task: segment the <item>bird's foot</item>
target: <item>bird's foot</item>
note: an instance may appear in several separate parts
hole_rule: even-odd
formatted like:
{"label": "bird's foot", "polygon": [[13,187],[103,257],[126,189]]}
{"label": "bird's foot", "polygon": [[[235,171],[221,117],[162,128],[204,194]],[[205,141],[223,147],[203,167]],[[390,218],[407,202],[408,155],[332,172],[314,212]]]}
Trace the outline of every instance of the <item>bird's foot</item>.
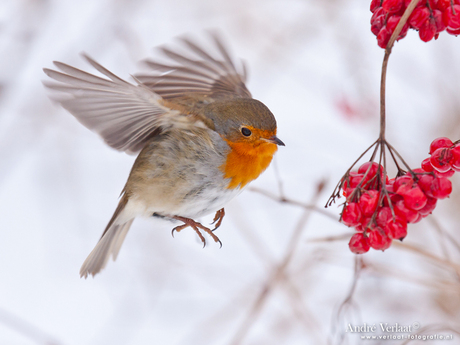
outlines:
{"label": "bird's foot", "polygon": [[225,211],[223,207],[222,209],[218,210],[216,213],[212,223],[210,224],[215,224],[214,230],[213,228],[212,231],[214,231],[218,228],[219,228],[222,223],[222,221],[225,215]]}
{"label": "bird's foot", "polygon": [[[208,228],[204,226],[200,223],[193,220],[189,218],[177,216],[173,216],[172,218],[183,222],[184,224],[176,227],[172,229],[172,234],[174,238],[174,231],[179,232],[187,227],[191,227],[196,232],[200,239],[203,243],[203,248],[205,247],[206,241],[203,235],[200,231],[201,230],[205,232],[210,235],[212,239],[222,247],[222,244],[218,237]],[[219,220],[219,217],[217,217],[217,213],[224,210],[222,209],[217,211],[215,221]],[[220,225],[222,216],[218,225]],[[216,226],[215,230],[219,226]]]}

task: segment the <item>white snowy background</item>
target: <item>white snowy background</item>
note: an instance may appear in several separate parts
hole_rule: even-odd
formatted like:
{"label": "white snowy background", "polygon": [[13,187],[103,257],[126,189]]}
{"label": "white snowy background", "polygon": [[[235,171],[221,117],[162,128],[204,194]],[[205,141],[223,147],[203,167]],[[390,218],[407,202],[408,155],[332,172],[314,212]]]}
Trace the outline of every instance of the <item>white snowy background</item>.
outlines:
{"label": "white snowy background", "polygon": [[[0,344],[16,345],[45,344],[49,345],[152,344],[168,345],[271,344],[360,344],[359,335],[345,332],[348,324],[357,325],[382,323],[409,325],[418,322],[428,334],[455,334],[450,344],[459,344],[460,316],[460,249],[456,245],[459,232],[460,177],[453,176],[454,191],[450,199],[440,201],[434,214],[409,228],[408,239],[384,252],[370,251],[357,262],[347,246],[350,230],[337,222],[340,210],[336,204],[322,212],[280,202],[248,189],[226,207],[227,216],[217,234],[223,242],[222,248],[211,241],[204,250],[191,229],[171,237],[172,223],[153,219],[136,219],[115,264],[112,260],[96,278],[80,279],[78,269],[99,238],[114,209],[135,157],[108,148],[101,139],[78,123],[70,114],[50,101],[41,81],[47,79],[42,70],[57,60],[94,72],[79,54],[84,51],[125,80],[143,68],[138,62],[154,54],[153,47],[173,42],[175,37],[186,34],[204,42],[206,29],[220,29],[235,57],[242,57],[250,67],[248,86],[254,97],[264,102],[277,117],[279,137],[287,144],[277,152],[275,162],[251,187],[280,197],[280,182],[285,198],[323,208],[338,179],[360,154],[377,138],[380,71],[383,54],[369,28],[369,1],[355,0],[132,0],[14,0],[0,0]],[[426,156],[429,143],[438,136],[460,139],[460,39],[443,32],[438,40],[424,44],[412,30],[405,39],[397,43],[390,58],[387,83],[388,139],[415,169]],[[325,179],[326,187],[316,196],[317,183]],[[351,298],[343,305],[352,290],[353,282],[357,282]],[[402,341],[386,341],[381,344],[402,344]],[[317,241],[332,235],[333,241]],[[205,223],[212,221],[211,215],[201,220]],[[355,280],[355,266],[360,274]]]}

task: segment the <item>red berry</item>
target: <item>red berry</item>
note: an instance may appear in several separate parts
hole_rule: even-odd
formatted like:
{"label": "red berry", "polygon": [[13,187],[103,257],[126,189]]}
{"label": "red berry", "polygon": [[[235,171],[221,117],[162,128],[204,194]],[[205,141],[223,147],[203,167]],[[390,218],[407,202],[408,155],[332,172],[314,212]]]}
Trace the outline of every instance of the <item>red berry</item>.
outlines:
{"label": "red berry", "polygon": [[450,0],[438,0],[437,4],[437,8],[443,12],[445,11],[445,9],[451,5]]}
{"label": "red berry", "polygon": [[434,169],[432,165],[431,164],[430,158],[427,158],[423,160],[421,164],[421,168],[426,172],[432,172]]}
{"label": "red berry", "polygon": [[381,8],[377,8],[375,12],[373,12],[373,15],[371,17],[371,22],[376,18],[381,16],[385,17],[387,13],[383,10],[383,8],[379,7]]}
{"label": "red berry", "polygon": [[457,5],[449,6],[448,6],[443,13],[443,19],[445,26],[451,29],[455,30],[460,29],[460,5],[455,4]]}
{"label": "red berry", "polygon": [[391,240],[387,235],[382,228],[378,227],[374,229],[369,231],[368,236],[368,241],[370,245],[373,249],[380,250],[384,251],[385,249],[389,248],[391,244]]}
{"label": "red berry", "polygon": [[420,39],[424,42],[428,42],[432,40],[437,32],[437,27],[435,22],[433,18],[428,18],[419,28],[419,35]]}
{"label": "red berry", "polygon": [[426,174],[428,175],[423,175],[419,177],[419,179],[417,183],[424,193],[429,197],[433,197],[432,190],[432,185],[435,178],[433,175]]}
{"label": "red berry", "polygon": [[426,205],[421,209],[420,208],[419,212],[422,216],[426,216],[432,213],[432,212],[435,208],[437,203],[437,200],[438,199],[429,197],[428,196]]}
{"label": "red berry", "polygon": [[385,228],[385,227],[389,222],[393,220],[393,216],[390,207],[383,207],[379,209],[377,214],[376,219],[377,226],[382,227],[380,228]]}
{"label": "red berry", "polygon": [[392,15],[388,17],[386,27],[393,33],[395,29],[401,18],[401,16],[396,15]]}
{"label": "red berry", "polygon": [[380,6],[373,14],[370,21],[371,25],[371,29],[372,33],[377,36],[378,34],[385,24],[385,20],[386,14],[384,10]]}
{"label": "red berry", "polygon": [[386,188],[389,193],[393,193],[394,192],[393,185],[394,184],[386,184]]}
{"label": "red berry", "polygon": [[372,0],[371,3],[371,12],[373,13],[381,6],[382,6],[381,2],[383,1],[381,0]]}
{"label": "red berry", "polygon": [[442,172],[442,173],[436,170],[434,170],[434,172],[435,176],[440,177],[442,177],[449,178],[453,176],[455,172],[453,169],[451,169],[445,172]]}
{"label": "red berry", "polygon": [[349,247],[351,251],[355,254],[361,254],[365,253],[370,250],[370,246],[367,237],[366,237],[361,233],[355,233],[351,238],[349,242]]}
{"label": "red berry", "polygon": [[380,6],[381,8],[381,0],[372,0],[370,6],[370,10],[373,14]]}
{"label": "red berry", "polygon": [[353,191],[355,189],[351,188],[342,188],[342,194],[344,197],[348,197]]}
{"label": "red berry", "polygon": [[347,180],[345,177],[345,183],[344,181],[343,189],[354,188],[356,188],[363,178],[363,175],[355,172],[351,172],[349,173],[349,177]]}
{"label": "red berry", "polygon": [[423,216],[419,213],[417,211],[417,215],[416,217],[411,223],[413,224],[418,223],[421,219],[422,221]]}
{"label": "red berry", "polygon": [[399,177],[396,178],[393,186],[393,190],[398,194],[403,195],[412,188],[413,183],[414,185],[414,181],[410,176],[407,175]]}
{"label": "red berry", "polygon": [[407,223],[413,223],[417,220],[419,216],[418,212],[412,209],[407,208],[404,202],[404,200],[400,200],[393,204],[394,210],[395,213],[401,218],[406,219]]}
{"label": "red berry", "polygon": [[410,27],[409,23],[407,21],[406,23],[403,27],[397,39],[398,42],[399,40],[404,38],[407,34]]}
{"label": "red berry", "polygon": [[406,237],[407,233],[407,223],[405,222],[396,221],[392,221],[387,224],[387,228],[388,236],[393,239],[402,240]]}
{"label": "red berry", "polygon": [[442,172],[446,172],[450,170],[451,168],[450,162],[453,156],[453,155],[450,148],[437,148],[432,154],[430,161],[432,165],[437,171]]}
{"label": "red berry", "polygon": [[[386,26],[391,33],[392,34],[396,28],[401,18],[401,16],[395,14],[388,17],[386,24]],[[404,38],[406,35],[409,28],[409,24],[407,22],[403,27],[398,37],[398,40]]]}
{"label": "red berry", "polygon": [[381,30],[384,26],[385,22],[385,16],[383,15],[371,19],[371,32],[376,36],[378,35]]}
{"label": "red berry", "polygon": [[364,192],[359,201],[359,205],[362,211],[364,217],[365,216],[369,216],[373,214],[377,208],[378,203],[379,199],[379,193],[376,191],[371,190],[371,191]]}
{"label": "red berry", "polygon": [[460,28],[458,29],[452,29],[448,27],[447,26],[446,31],[450,34],[456,36],[460,35]]}
{"label": "red berry", "polygon": [[345,225],[350,226],[356,226],[360,224],[362,213],[360,208],[358,204],[353,202],[348,204],[347,204],[344,209],[342,215],[342,221]]}
{"label": "red berry", "polygon": [[442,18],[442,12],[439,10],[433,10],[433,16],[437,31],[435,32],[439,33],[445,30],[446,28]]}
{"label": "red berry", "polygon": [[395,13],[399,11],[400,11],[404,4],[404,0],[383,0],[382,5],[382,7],[386,12],[391,13]]}
{"label": "red berry", "polygon": [[443,199],[449,196],[452,191],[452,185],[450,181],[446,178],[441,177],[437,178],[434,179],[434,180],[431,187],[431,192],[434,198],[439,199]]}
{"label": "red berry", "polygon": [[[364,175],[368,170],[369,168],[368,176],[370,176],[372,177],[376,175],[378,170],[380,169],[380,173],[382,177],[383,175],[383,166],[382,166],[375,162],[366,162],[359,167],[358,172],[359,173]],[[370,165],[370,169],[369,167]]]}
{"label": "red berry", "polygon": [[373,224],[371,223],[372,217],[368,216],[369,217],[363,216],[361,222],[361,224],[355,227],[356,231],[361,232],[362,232],[369,228],[373,228]]}
{"label": "red berry", "polygon": [[412,188],[410,190],[406,191],[404,195],[403,196],[406,207],[415,210],[419,210],[421,209],[426,205],[427,199],[426,195],[424,193],[421,189],[417,184],[414,184]]}
{"label": "red berry", "polygon": [[379,212],[376,217],[377,225],[383,229],[388,236],[392,239],[399,239],[404,238],[407,233],[407,223],[406,219],[395,214],[394,218],[390,208],[391,207],[384,207],[379,210]]}
{"label": "red berry", "polygon": [[460,170],[460,144],[458,144],[454,146],[451,151],[453,156],[450,162],[451,165],[453,169],[457,169],[456,171]]}
{"label": "red berry", "polygon": [[[398,201],[403,200],[403,198],[402,196],[395,193],[390,193],[390,191],[388,190],[391,202],[392,205]],[[389,206],[388,198],[385,196],[383,199],[383,206]]]}
{"label": "red berry", "polygon": [[430,148],[429,153],[431,154],[436,150],[439,148],[444,148],[451,147],[453,144],[451,140],[445,137],[441,137],[434,140],[433,141],[430,145]]}
{"label": "red berry", "polygon": [[385,49],[391,37],[391,33],[385,25],[380,31],[377,36],[377,40],[379,47]]}
{"label": "red berry", "polygon": [[[411,1],[412,0],[404,0],[404,6],[407,7],[408,7]],[[418,7],[422,5],[422,0],[419,0],[419,4],[417,4],[417,8]]]}
{"label": "red berry", "polygon": [[419,7],[414,9],[414,10],[409,18],[409,23],[413,28],[418,29],[424,24],[429,17],[430,16],[430,12],[428,8],[426,7]]}
{"label": "red berry", "polygon": [[[421,168],[415,168],[417,169],[413,169],[412,172],[416,174],[423,174],[426,172]],[[407,172],[406,175],[412,177],[412,174],[409,172]]]}

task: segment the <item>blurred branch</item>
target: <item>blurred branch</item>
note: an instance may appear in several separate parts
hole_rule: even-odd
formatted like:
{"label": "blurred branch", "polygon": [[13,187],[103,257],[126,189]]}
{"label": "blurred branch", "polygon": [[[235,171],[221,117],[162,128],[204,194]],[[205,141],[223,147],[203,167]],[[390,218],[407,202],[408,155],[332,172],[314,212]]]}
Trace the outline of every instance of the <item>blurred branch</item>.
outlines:
{"label": "blurred branch", "polygon": [[421,278],[419,274],[414,274],[409,271],[400,270],[396,270],[395,271],[393,267],[389,267],[385,265],[381,265],[373,263],[368,263],[367,267],[370,272],[376,273],[382,276],[394,278],[414,284],[445,292],[454,293],[458,293],[460,286],[458,282],[450,280],[442,280],[442,278],[438,278],[434,275],[431,275],[425,278]]}
{"label": "blurred branch", "polygon": [[[271,293],[277,284],[284,280],[285,277],[290,275],[286,272],[288,266],[292,260],[299,243],[301,243],[300,238],[311,214],[312,210],[316,210],[315,205],[325,185],[325,181],[321,181],[317,186],[316,192],[312,198],[311,202],[307,204],[299,203],[303,205],[311,205],[311,207],[304,207],[305,211],[301,216],[293,232],[287,247],[282,261],[273,269],[272,273],[254,302],[246,317],[236,332],[230,344],[235,345],[241,344],[248,333],[257,320],[261,312]],[[316,321],[313,314],[309,313],[307,322],[316,323]],[[307,315],[304,311],[302,314],[302,320]],[[262,194],[269,196],[271,194],[261,191]],[[275,200],[280,198],[274,197]],[[291,286],[291,292],[293,291]]]}
{"label": "blurred branch", "polygon": [[397,248],[399,248],[419,255],[436,263],[440,266],[444,268],[449,268],[455,270],[456,274],[460,274],[460,265],[450,261],[451,260],[444,259],[431,253],[424,250],[416,246],[410,244],[394,241],[393,244]]}
{"label": "blurred branch", "polygon": [[346,297],[343,301],[339,307],[337,311],[335,320],[335,324],[333,324],[333,333],[337,334],[339,338],[339,343],[343,343],[345,336],[344,327],[339,327],[344,324],[341,322],[347,318],[347,313],[354,309],[352,308],[358,309],[353,300],[353,297],[356,290],[358,280],[362,271],[366,266],[363,261],[362,257],[356,255],[354,262],[354,272],[352,284]]}
{"label": "blurred branch", "polygon": [[340,241],[347,240],[348,242],[349,238],[355,233],[348,232],[343,234],[332,236],[321,237],[310,239],[307,241],[310,242],[315,243],[328,242]]}
{"label": "blurred branch", "polygon": [[[439,266],[443,268],[453,269],[456,275],[460,275],[460,264],[453,262],[448,258],[445,259],[436,255],[426,251],[421,248],[414,245],[408,244],[407,242],[393,241],[393,245],[400,249],[417,254],[427,259],[435,262]],[[317,243],[326,242],[330,242],[348,240],[350,236],[350,233],[346,233],[340,235],[323,237],[311,239],[307,240],[310,242]]]}
{"label": "blurred branch", "polygon": [[[436,230],[443,238],[447,238],[449,243],[451,243],[457,250],[460,254],[460,245],[458,241],[448,232],[441,226],[435,217],[430,217],[429,216],[428,221],[432,223]],[[448,259],[450,259],[449,254],[445,250],[445,254]]]}
{"label": "blurred branch", "polygon": [[284,187],[283,183],[279,170],[277,162],[279,162],[275,159],[273,163],[275,175],[277,181],[278,187],[278,192],[280,196],[280,198],[285,199]]}
{"label": "blurred branch", "polygon": [[0,309],[0,322],[6,326],[14,330],[20,334],[32,340],[37,344],[46,345],[58,345],[63,344],[56,340],[51,336],[47,334],[43,331],[25,320],[4,310],[5,309]]}

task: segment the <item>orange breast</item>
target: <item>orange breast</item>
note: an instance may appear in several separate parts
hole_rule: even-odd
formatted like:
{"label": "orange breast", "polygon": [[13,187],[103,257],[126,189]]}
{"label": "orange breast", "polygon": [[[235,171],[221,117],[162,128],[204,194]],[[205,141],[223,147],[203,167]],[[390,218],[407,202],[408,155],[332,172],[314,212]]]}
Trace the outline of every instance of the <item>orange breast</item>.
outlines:
{"label": "orange breast", "polygon": [[230,178],[230,182],[227,188],[232,189],[239,187],[243,187],[248,183],[255,179],[269,166],[274,154],[277,150],[277,145],[266,142],[261,143],[256,146],[249,143],[234,143],[227,141],[227,144],[230,146],[231,150],[227,157],[226,163],[220,167],[224,173],[225,178]]}

